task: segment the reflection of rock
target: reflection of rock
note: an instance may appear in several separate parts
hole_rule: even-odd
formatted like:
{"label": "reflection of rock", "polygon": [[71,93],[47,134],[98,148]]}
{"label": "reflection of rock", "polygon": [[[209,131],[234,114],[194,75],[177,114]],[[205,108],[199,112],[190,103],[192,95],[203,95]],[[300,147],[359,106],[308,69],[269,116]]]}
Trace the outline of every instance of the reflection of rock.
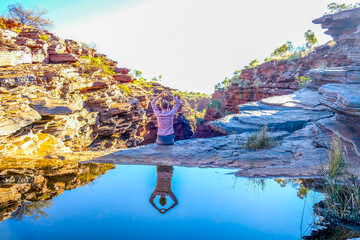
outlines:
{"label": "reflection of rock", "polygon": [[360,231],[358,230],[352,229],[351,227],[347,227],[342,225],[337,225],[330,223],[319,223],[312,227],[316,229],[313,229],[309,234],[302,236],[302,239],[307,240],[315,240],[320,239],[318,240],[327,239],[340,239],[355,240],[359,239],[360,235]]}
{"label": "reflection of rock", "polygon": [[[13,160],[4,160],[0,162],[0,221],[10,218],[11,214],[20,206],[22,207],[14,215],[20,217],[24,214],[22,213],[31,214],[33,208],[42,208],[44,201],[52,198],[60,194],[65,190],[70,190],[88,183],[93,180],[98,176],[103,174],[108,170],[116,166],[109,164],[85,163],[81,163],[52,160],[29,160],[29,163],[25,161],[15,163]],[[39,214],[39,211],[34,211],[35,214]],[[30,200],[32,203],[25,202]]]}

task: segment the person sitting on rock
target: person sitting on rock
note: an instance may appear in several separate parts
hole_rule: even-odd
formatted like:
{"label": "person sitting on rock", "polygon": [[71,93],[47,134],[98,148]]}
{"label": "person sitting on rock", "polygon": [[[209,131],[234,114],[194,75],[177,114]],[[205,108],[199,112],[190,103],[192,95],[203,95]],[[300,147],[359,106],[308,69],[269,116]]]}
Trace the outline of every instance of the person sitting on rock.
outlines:
{"label": "person sitting on rock", "polygon": [[[155,114],[157,118],[158,127],[156,143],[160,145],[170,145],[174,144],[174,138],[173,119],[175,114],[178,110],[179,109],[181,104],[180,100],[175,97],[169,92],[165,91],[167,92],[163,92],[151,101],[151,105]],[[171,110],[169,110],[169,105],[170,107],[169,101],[165,100],[164,98],[161,102],[161,106],[162,110],[160,112],[156,106],[156,101],[157,101],[159,97],[166,95],[166,94],[173,98],[176,102],[176,106]]]}

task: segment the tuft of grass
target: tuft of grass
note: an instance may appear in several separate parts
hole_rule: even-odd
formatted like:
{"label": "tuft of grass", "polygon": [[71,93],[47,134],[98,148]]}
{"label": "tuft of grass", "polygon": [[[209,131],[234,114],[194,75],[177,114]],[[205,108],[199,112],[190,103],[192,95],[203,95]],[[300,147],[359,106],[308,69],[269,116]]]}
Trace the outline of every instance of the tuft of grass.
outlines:
{"label": "tuft of grass", "polygon": [[245,147],[247,149],[253,149],[257,150],[262,149],[271,148],[275,146],[276,146],[277,142],[274,138],[268,136],[267,127],[267,125],[266,124],[263,128],[249,137]]}
{"label": "tuft of grass", "polygon": [[325,187],[325,193],[326,197],[324,201],[325,211],[327,218],[330,220],[360,224],[360,184],[353,174],[349,174],[351,168],[342,151],[341,141],[338,137],[334,137],[332,141],[331,148],[328,152],[329,160],[329,169],[325,177],[327,183]]}
{"label": "tuft of grass", "polygon": [[341,141],[338,137],[334,137],[331,144],[331,148],[328,152],[329,162],[329,169],[328,173],[329,177],[333,179],[337,177],[339,175],[339,171],[344,164],[344,159],[341,146]]}

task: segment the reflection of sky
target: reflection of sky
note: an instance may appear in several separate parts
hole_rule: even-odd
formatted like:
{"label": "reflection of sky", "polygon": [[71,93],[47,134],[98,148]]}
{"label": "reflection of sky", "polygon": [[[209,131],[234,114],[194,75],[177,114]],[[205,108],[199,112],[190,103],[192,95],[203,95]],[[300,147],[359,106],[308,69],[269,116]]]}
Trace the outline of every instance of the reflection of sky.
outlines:
{"label": "reflection of sky", "polygon": [[[266,180],[264,192],[260,187],[254,189],[252,184],[246,179],[236,178],[232,175],[228,175],[229,170],[188,168],[175,167],[172,184],[173,191],[180,204],[162,216],[150,205],[149,198],[156,185],[156,166],[119,166],[114,170],[110,171],[102,177],[95,183],[66,192],[53,199],[53,205],[46,213],[51,217],[37,221],[28,217],[22,221],[6,220],[0,224],[0,239],[101,239],[144,239],[165,237],[175,239],[225,239],[236,237],[240,239],[298,239],[304,201],[297,197],[297,190],[289,186],[282,188],[273,180]],[[311,215],[309,211],[305,210],[303,230],[311,221]]]}

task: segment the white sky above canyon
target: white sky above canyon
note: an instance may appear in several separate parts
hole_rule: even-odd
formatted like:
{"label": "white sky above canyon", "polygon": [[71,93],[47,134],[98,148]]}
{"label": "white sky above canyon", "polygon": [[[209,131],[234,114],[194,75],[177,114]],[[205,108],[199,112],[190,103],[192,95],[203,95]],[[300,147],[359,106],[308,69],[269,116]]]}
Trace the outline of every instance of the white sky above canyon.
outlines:
{"label": "white sky above canyon", "polygon": [[[322,0],[216,0],[138,0],[126,1],[106,0],[100,1],[84,0],[72,1],[68,0],[56,1],[37,0],[19,1],[26,7],[33,7],[37,5],[41,8],[46,8],[50,10],[48,16],[54,20],[55,27],[53,31],[63,38],[68,38],[83,42],[96,43],[99,51],[118,61],[120,67],[124,67],[141,70],[149,80],[154,76],[162,75],[164,85],[183,90],[213,93],[214,85],[227,77],[231,77],[234,71],[240,69],[254,59],[262,61],[276,48],[288,41],[292,41],[295,47],[305,43],[304,34],[309,28],[314,31],[320,43],[325,43],[330,39],[319,26],[312,23],[313,19],[320,17],[327,11],[327,4],[334,1]],[[14,1],[2,0],[0,4],[0,8],[5,10],[7,5]],[[339,3],[353,3],[357,1],[339,1]]]}

